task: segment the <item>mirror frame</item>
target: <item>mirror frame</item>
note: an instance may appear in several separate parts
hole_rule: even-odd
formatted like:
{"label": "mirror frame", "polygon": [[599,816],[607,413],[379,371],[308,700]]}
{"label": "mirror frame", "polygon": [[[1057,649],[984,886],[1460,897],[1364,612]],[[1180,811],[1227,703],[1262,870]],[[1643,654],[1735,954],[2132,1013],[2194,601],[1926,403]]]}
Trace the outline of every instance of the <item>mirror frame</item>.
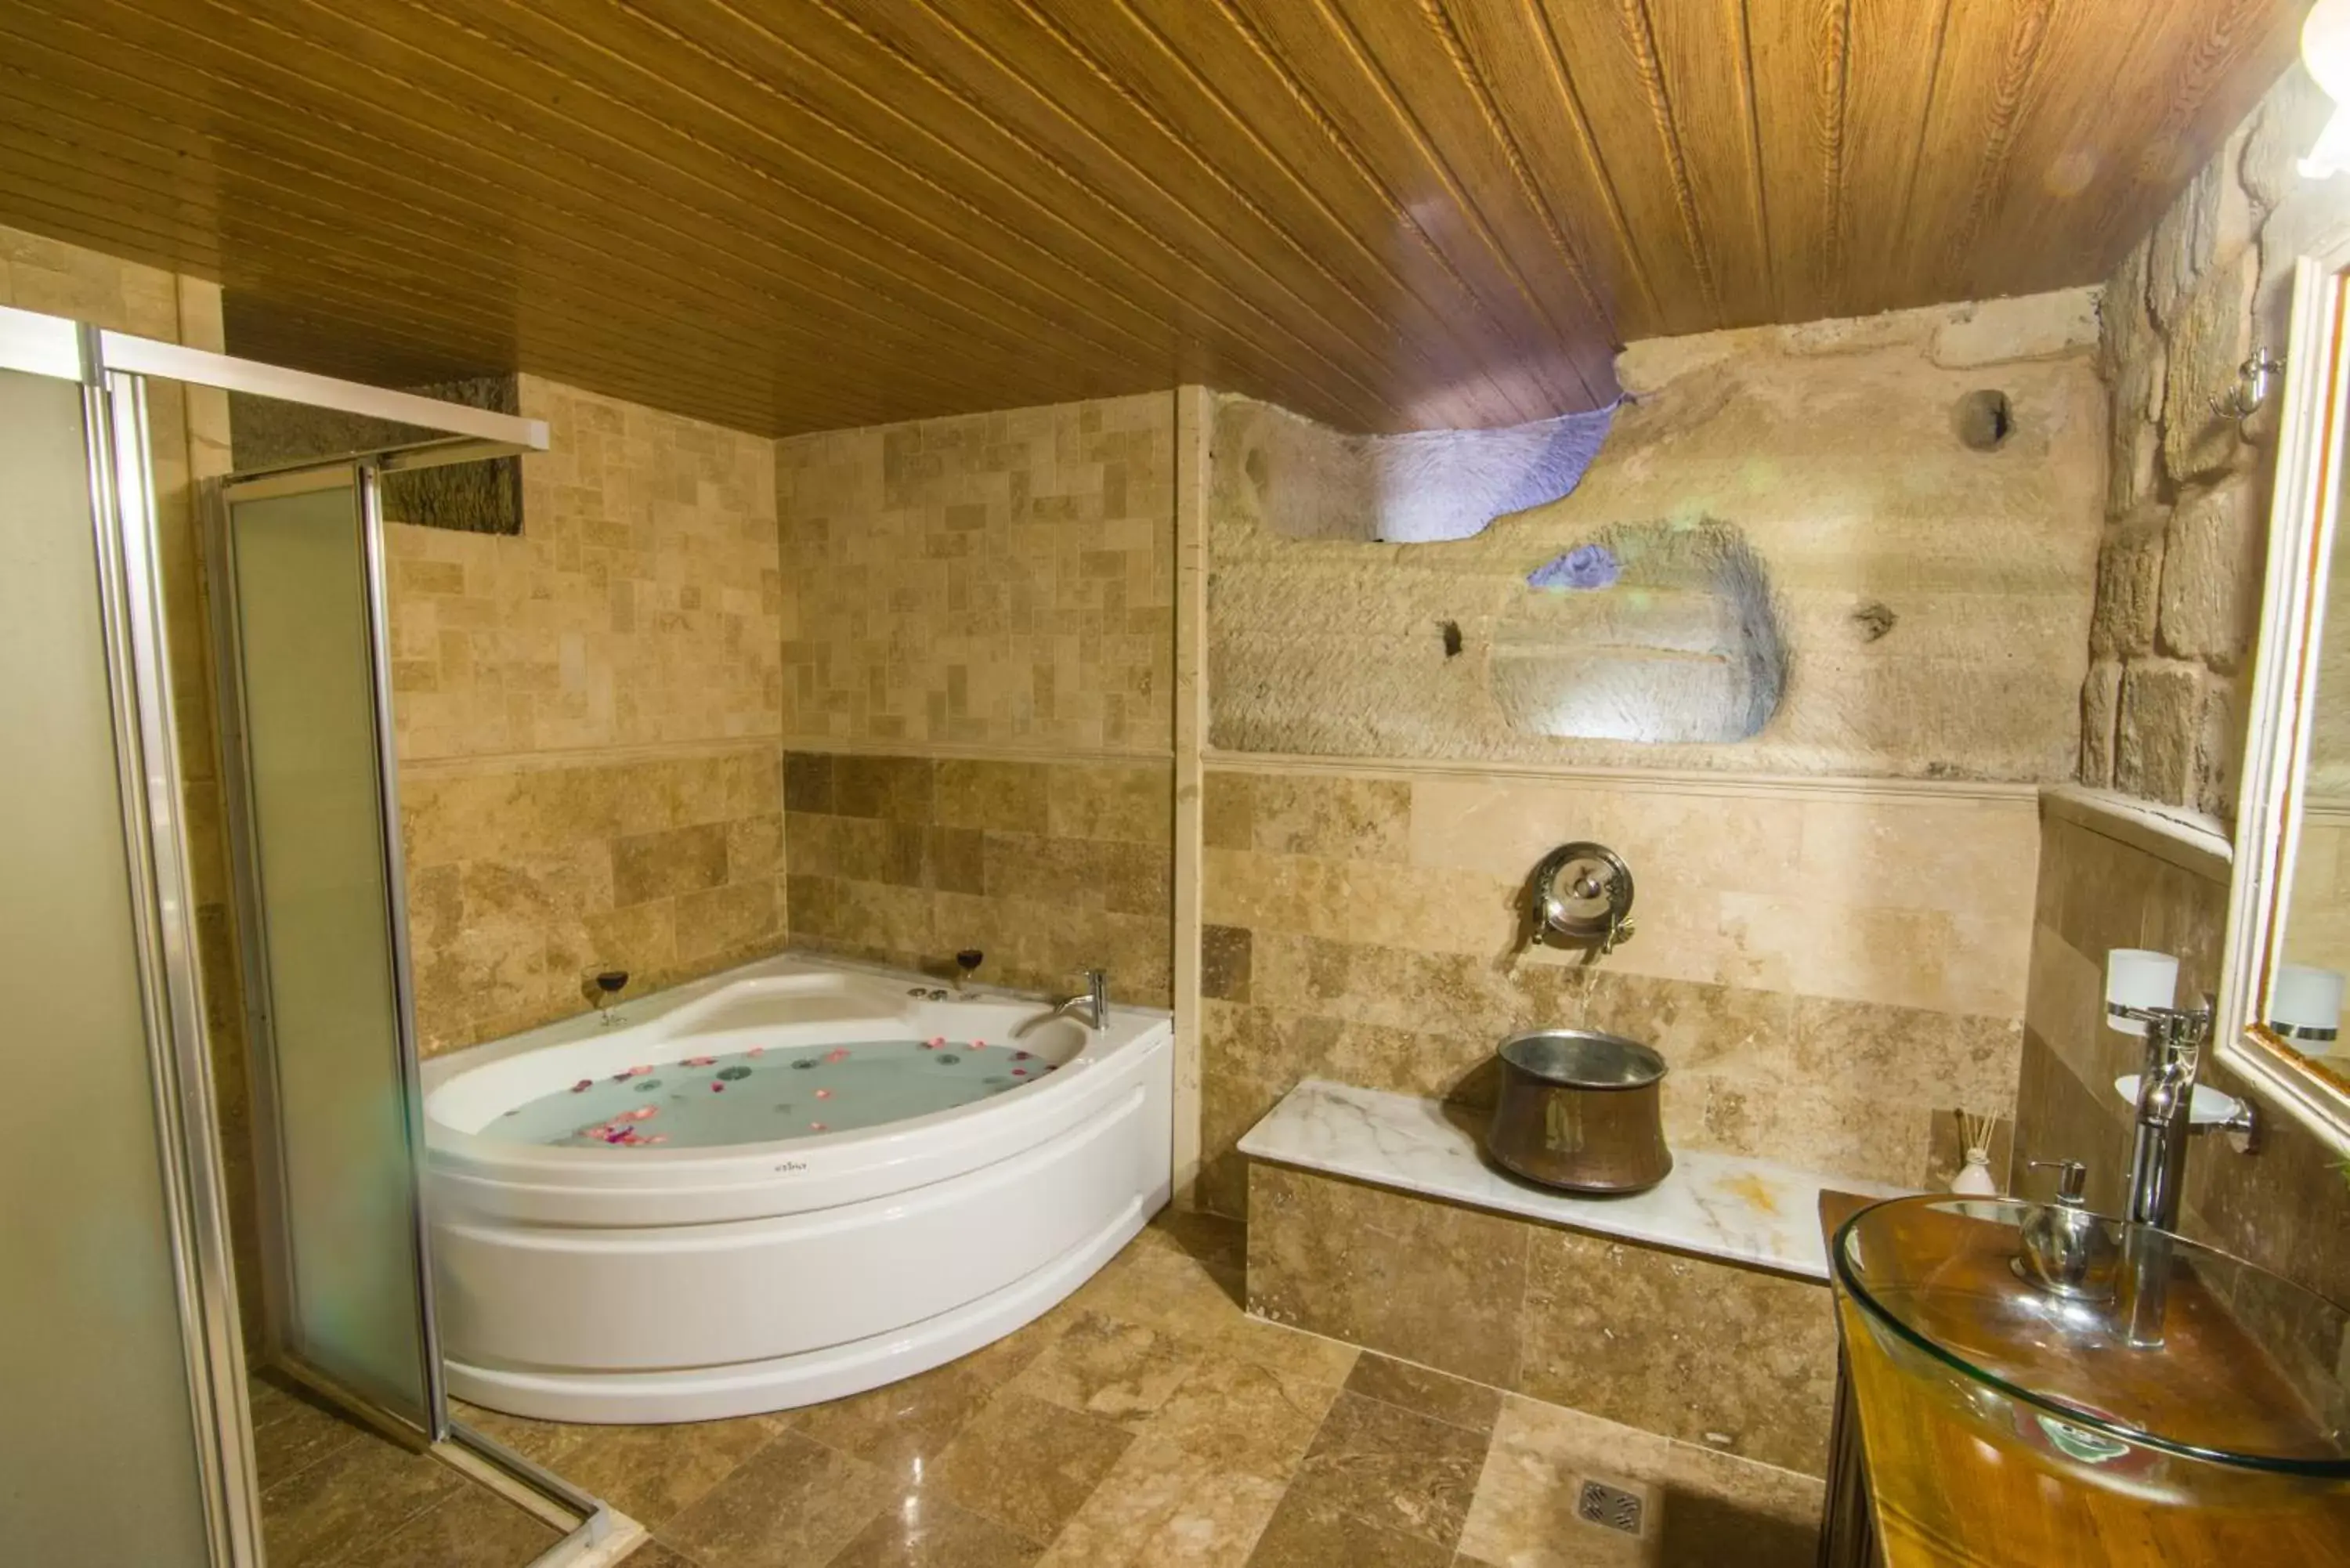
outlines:
{"label": "mirror frame", "polygon": [[2296,261],[2260,631],[2251,691],[2220,996],[2218,1056],[2337,1151],[2350,1154],[2350,1075],[2301,1054],[2266,1026],[2270,981],[2282,957],[2296,854],[2328,577],[2343,488],[2344,444],[2350,431],[2350,240],[2322,255],[2303,255]]}

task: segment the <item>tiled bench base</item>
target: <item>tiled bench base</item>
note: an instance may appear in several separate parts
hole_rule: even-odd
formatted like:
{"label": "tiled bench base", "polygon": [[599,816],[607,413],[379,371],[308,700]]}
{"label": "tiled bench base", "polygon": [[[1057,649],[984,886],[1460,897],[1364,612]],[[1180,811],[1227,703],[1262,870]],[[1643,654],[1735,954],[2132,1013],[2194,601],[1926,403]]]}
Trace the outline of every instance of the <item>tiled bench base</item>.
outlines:
{"label": "tiled bench base", "polygon": [[[1242,1146],[1251,1156],[1246,1294],[1253,1314],[1716,1451],[1814,1475],[1824,1474],[1837,1344],[1828,1292],[1813,1258],[1789,1258],[1765,1269],[1428,1196],[1430,1149],[1446,1135],[1404,1098],[1308,1083],[1302,1114],[1327,1118],[1333,1096],[1370,1118],[1390,1117],[1398,1148],[1415,1148],[1418,1191],[1375,1184],[1359,1142],[1345,1177],[1301,1168],[1305,1146],[1281,1137],[1284,1101]],[[1591,1210],[1612,1230],[1624,1229],[1624,1199],[1563,1199],[1512,1185],[1508,1191],[1551,1211]],[[1815,1227],[1816,1180],[1792,1224]],[[1473,1164],[1474,1135],[1456,1131]]]}

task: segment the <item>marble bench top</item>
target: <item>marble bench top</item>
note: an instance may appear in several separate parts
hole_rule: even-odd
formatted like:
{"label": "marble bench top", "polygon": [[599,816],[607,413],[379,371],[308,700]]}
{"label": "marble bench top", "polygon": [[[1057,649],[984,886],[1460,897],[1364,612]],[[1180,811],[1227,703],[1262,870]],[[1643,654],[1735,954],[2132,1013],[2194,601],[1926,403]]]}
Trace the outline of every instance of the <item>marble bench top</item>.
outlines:
{"label": "marble bench top", "polygon": [[1310,1079],[1298,1084],[1238,1143],[1241,1153],[1251,1157],[1628,1241],[1742,1262],[1814,1280],[1828,1279],[1827,1259],[1816,1210],[1824,1187],[1872,1198],[1901,1196],[1906,1189],[1819,1174],[1752,1158],[1701,1150],[1676,1149],[1674,1170],[1646,1192],[1615,1197],[1558,1194],[1513,1179],[1486,1163],[1463,1112],[1428,1099]]}

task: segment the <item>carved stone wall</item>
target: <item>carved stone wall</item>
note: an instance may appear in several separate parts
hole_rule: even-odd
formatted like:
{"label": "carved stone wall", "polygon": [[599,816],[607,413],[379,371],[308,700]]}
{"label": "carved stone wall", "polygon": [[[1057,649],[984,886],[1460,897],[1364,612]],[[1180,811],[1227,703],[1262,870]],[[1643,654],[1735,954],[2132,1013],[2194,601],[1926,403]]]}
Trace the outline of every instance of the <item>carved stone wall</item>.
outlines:
{"label": "carved stone wall", "polygon": [[[1425,545],[1373,545],[1344,514],[1372,504],[1352,468],[1302,440],[1294,417],[1241,398],[1220,399],[1213,430],[1209,649],[1212,743],[1222,751],[2040,783],[2072,776],[2103,478],[2104,400],[2094,371],[2095,295],[2073,292],[1638,342],[1617,363],[1629,400],[1577,488],[1559,501],[1503,516],[1471,539]],[[1712,547],[1666,551],[1675,536]]]}

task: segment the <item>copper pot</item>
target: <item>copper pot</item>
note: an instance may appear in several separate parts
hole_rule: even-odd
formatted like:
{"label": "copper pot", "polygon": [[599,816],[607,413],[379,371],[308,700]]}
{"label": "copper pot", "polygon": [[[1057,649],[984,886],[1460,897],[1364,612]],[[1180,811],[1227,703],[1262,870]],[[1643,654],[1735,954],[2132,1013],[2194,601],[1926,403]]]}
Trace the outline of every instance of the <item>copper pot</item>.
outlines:
{"label": "copper pot", "polygon": [[1499,1046],[1502,1083],[1488,1137],[1492,1158],[1512,1172],[1544,1186],[1582,1192],[1632,1192],[1653,1187],[1673,1166],[1661,1131],[1660,1085],[1668,1067],[1659,1053],[1647,1046],[1615,1035],[1575,1030],[1551,1030],[1515,1035]]}

